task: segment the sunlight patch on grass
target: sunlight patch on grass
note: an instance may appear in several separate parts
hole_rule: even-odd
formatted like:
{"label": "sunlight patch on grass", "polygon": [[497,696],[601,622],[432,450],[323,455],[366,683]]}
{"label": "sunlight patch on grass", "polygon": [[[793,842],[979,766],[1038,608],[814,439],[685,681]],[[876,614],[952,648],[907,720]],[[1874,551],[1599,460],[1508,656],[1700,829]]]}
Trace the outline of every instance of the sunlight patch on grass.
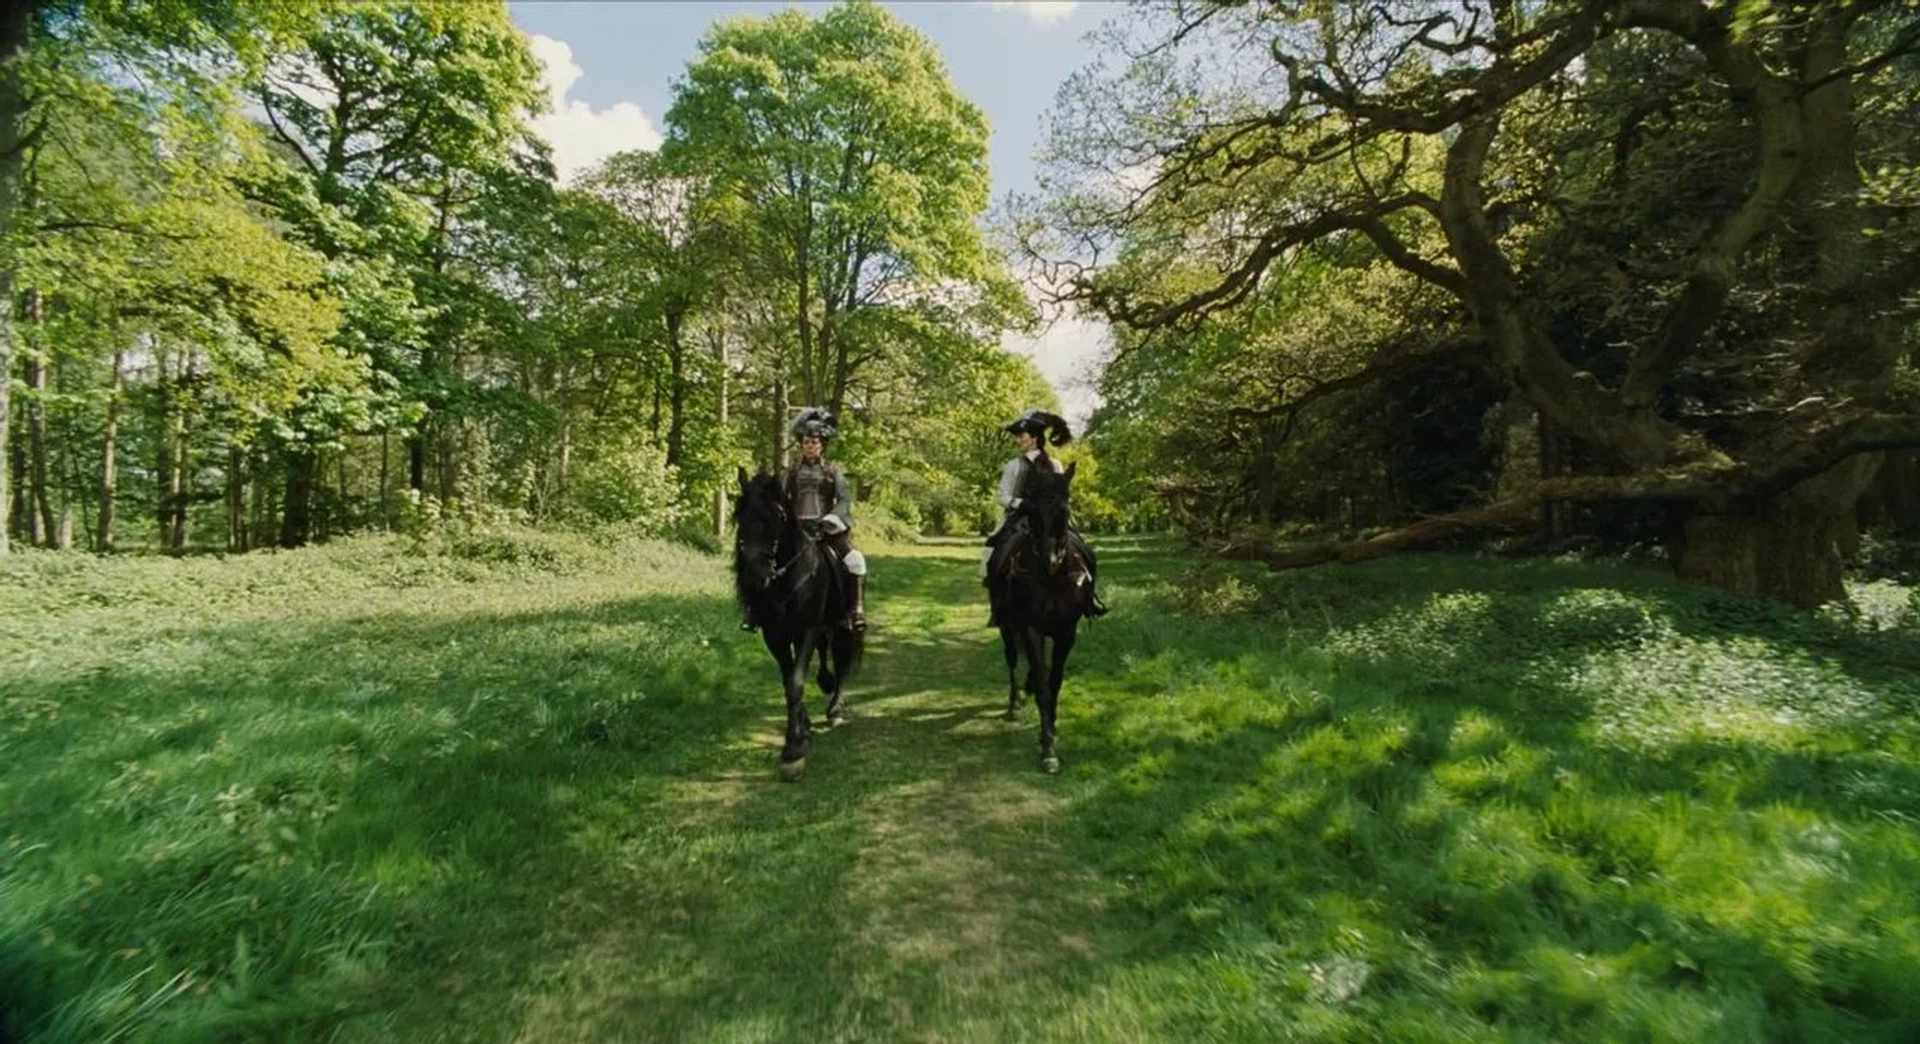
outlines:
{"label": "sunlight patch on grass", "polygon": [[1570,672],[1569,686],[1593,696],[1600,736],[1637,749],[1655,749],[1704,739],[1745,740],[1766,743],[1784,742],[1804,733],[1871,719],[1887,709],[1887,690],[1850,677],[1833,663],[1779,648],[1764,639],[1743,637],[1701,639],[1675,634],[1642,644],[1628,652],[1610,650],[1594,654]]}

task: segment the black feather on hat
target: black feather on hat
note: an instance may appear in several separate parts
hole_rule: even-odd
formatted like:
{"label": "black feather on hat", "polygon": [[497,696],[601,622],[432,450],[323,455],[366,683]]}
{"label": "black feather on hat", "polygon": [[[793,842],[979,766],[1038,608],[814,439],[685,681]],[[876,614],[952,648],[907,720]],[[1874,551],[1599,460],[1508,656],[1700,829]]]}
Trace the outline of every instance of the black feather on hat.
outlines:
{"label": "black feather on hat", "polygon": [[792,423],[791,432],[798,437],[814,436],[826,441],[834,438],[837,433],[834,414],[824,407],[810,406],[802,409]]}
{"label": "black feather on hat", "polygon": [[1012,433],[1028,433],[1038,437],[1044,437],[1053,446],[1064,446],[1072,440],[1072,434],[1067,422],[1057,415],[1037,409],[1027,409],[1020,417],[1004,426],[1002,430]]}

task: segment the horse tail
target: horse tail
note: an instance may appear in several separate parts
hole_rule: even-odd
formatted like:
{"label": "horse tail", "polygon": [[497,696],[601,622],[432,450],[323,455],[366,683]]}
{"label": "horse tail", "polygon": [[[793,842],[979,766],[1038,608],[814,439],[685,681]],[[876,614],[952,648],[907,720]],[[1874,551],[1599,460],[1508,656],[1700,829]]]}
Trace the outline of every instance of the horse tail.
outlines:
{"label": "horse tail", "polygon": [[852,680],[860,667],[864,654],[864,634],[835,627],[829,641],[820,644],[817,650],[819,661],[815,680],[823,695],[831,695],[837,682],[843,686]]}
{"label": "horse tail", "polygon": [[858,671],[864,655],[864,632],[837,629],[832,642],[834,659],[842,685],[848,683]]}

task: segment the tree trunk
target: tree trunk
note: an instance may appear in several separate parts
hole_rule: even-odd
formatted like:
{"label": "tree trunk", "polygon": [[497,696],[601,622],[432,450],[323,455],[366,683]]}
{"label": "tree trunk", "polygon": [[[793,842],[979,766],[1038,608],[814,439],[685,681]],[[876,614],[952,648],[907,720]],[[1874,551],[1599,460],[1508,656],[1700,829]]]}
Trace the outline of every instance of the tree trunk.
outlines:
{"label": "tree trunk", "polygon": [[1273,525],[1278,519],[1279,481],[1277,459],[1278,433],[1272,423],[1262,423],[1259,428],[1260,456],[1255,463],[1255,478],[1256,486],[1254,512],[1254,522],[1263,525]]}
{"label": "tree trunk", "polygon": [[423,419],[421,429],[416,431],[407,438],[409,488],[419,494],[425,495],[425,476],[427,461],[427,440],[424,428],[426,423]]}
{"label": "tree trunk", "polygon": [[185,408],[176,403],[168,428],[168,434],[163,443],[163,451],[171,454],[169,481],[164,498],[167,508],[166,547],[170,550],[185,550],[189,537],[189,505],[192,485],[190,467],[191,455],[188,447],[189,433],[188,415]]}
{"label": "tree trunk", "polygon": [[[725,439],[729,423],[729,389],[731,373],[726,343],[726,334],[723,326],[715,337],[715,351],[719,362],[717,386],[717,405],[716,409],[718,429]],[[725,540],[727,524],[727,484],[723,481],[715,488],[714,517],[716,537]]]}
{"label": "tree trunk", "polygon": [[[1565,440],[1550,418],[1543,412],[1536,412],[1538,428],[1540,479],[1552,479],[1561,477],[1565,470]],[[1571,504],[1565,501],[1549,500],[1543,504],[1541,521],[1544,535],[1550,540],[1557,541],[1571,535]]]}
{"label": "tree trunk", "polygon": [[1880,494],[1887,520],[1896,536],[1903,539],[1920,539],[1920,454],[1913,451],[1893,451],[1885,455],[1879,480]]}
{"label": "tree trunk", "polygon": [[334,511],[332,501],[325,487],[326,479],[326,460],[324,452],[316,451],[313,478],[314,483],[312,520],[310,524],[313,539],[322,542],[331,538],[331,522]]}
{"label": "tree trunk", "polygon": [[[29,491],[28,502],[32,517],[33,543],[45,547],[52,547],[57,527],[54,509],[48,490],[47,425],[44,399],[48,392],[47,367],[35,350],[28,353],[25,360],[26,383],[31,394],[27,409],[28,444],[27,451]],[[29,322],[37,316],[39,302],[37,291],[29,290],[27,310]]]}
{"label": "tree trunk", "polygon": [[563,505],[567,503],[571,490],[571,479],[573,448],[573,420],[569,416],[562,421],[558,454],[556,481],[556,500]]}
{"label": "tree trunk", "polygon": [[831,384],[832,389],[828,397],[827,406],[837,418],[843,411],[851,376],[848,358],[848,343],[841,331],[835,330],[831,338],[831,363],[832,367]]}
{"label": "tree trunk", "polygon": [[248,544],[249,548],[263,545],[270,541],[276,528],[272,505],[273,497],[266,493],[264,480],[267,469],[267,462],[257,455],[249,455],[248,466],[252,489],[249,507],[250,522]]}
{"label": "tree trunk", "polygon": [[169,546],[170,520],[169,490],[173,487],[173,456],[171,450],[170,437],[176,392],[171,383],[166,350],[156,339],[152,343],[156,372],[155,389],[159,414],[156,438],[154,444],[155,480],[155,519],[161,547]]}
{"label": "tree trunk", "polygon": [[16,440],[11,443],[6,470],[10,475],[11,502],[9,506],[10,536],[32,544],[31,520],[36,517],[27,500],[28,483],[27,478],[27,456],[24,440]]}
{"label": "tree trunk", "polygon": [[124,351],[116,350],[112,358],[111,380],[102,441],[102,460],[99,481],[100,508],[97,533],[97,545],[100,551],[114,551],[117,496],[117,429],[123,394]]}
{"label": "tree trunk", "polygon": [[[79,499],[78,509],[91,515],[85,484],[78,480],[74,435],[74,425],[71,417],[62,417],[56,431],[59,460],[59,479],[57,485],[60,503],[60,516],[55,545],[61,550],[73,549],[76,507],[75,500]],[[56,392],[64,395],[70,390],[67,386],[71,376],[68,368],[62,367],[55,370],[54,383]]]}
{"label": "tree trunk", "polygon": [[249,549],[249,524],[245,494],[247,479],[245,454],[237,444],[229,444],[227,470],[227,495],[226,500],[228,529],[227,546],[230,552],[243,553]]}
{"label": "tree trunk", "polygon": [[457,463],[455,439],[460,429],[444,424],[436,424],[433,433],[432,444],[435,451],[438,483],[438,495],[442,501],[452,501],[457,493]]}
{"label": "tree trunk", "polygon": [[1695,511],[1686,519],[1683,541],[1675,550],[1675,570],[1682,579],[1738,593],[1772,599],[1807,609],[1846,598],[1843,572],[1845,549],[1855,535],[1855,511],[1859,495],[1871,478],[1876,461],[1864,453],[1749,510]]}
{"label": "tree trunk", "polygon": [[684,454],[685,390],[685,349],[682,333],[683,313],[671,311],[665,317],[670,363],[670,376],[668,429],[664,463],[669,467],[679,467]]}
{"label": "tree trunk", "polygon": [[294,548],[305,546],[311,538],[313,488],[318,466],[317,454],[312,450],[290,449],[285,455],[287,474],[279,544],[283,547]]}
{"label": "tree trunk", "polygon": [[381,460],[379,472],[378,499],[382,532],[391,530],[392,519],[390,508],[390,432],[383,430],[381,436]]}
{"label": "tree trunk", "polygon": [[657,447],[661,445],[662,399],[662,389],[660,377],[657,371],[653,375],[651,381],[651,409],[649,421],[650,442]]}
{"label": "tree trunk", "polygon": [[[10,434],[9,399],[13,351],[16,338],[14,296],[18,263],[14,232],[21,204],[28,101],[19,74],[19,59],[28,42],[34,4],[17,1],[0,5],[0,461],[9,460],[8,441]],[[0,467],[0,555],[10,551],[10,512],[13,505],[7,467]]]}
{"label": "tree trunk", "polygon": [[773,467],[776,471],[784,469],[787,465],[789,452],[788,412],[787,389],[784,379],[776,379],[772,401]]}

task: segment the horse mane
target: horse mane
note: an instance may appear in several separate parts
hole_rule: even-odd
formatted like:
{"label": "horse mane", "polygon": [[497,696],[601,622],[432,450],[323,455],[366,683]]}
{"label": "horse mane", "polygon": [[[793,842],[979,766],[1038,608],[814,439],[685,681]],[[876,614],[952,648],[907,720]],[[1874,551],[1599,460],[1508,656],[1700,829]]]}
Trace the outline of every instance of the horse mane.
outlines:
{"label": "horse mane", "polygon": [[[784,501],[784,493],[779,476],[761,469],[743,485],[740,495],[736,497],[733,514],[735,526],[733,571],[737,598],[742,605],[748,605],[756,592],[748,590],[748,577],[741,568],[741,560],[744,547],[744,529],[740,524],[747,516],[751,505],[756,502],[780,503]],[[778,549],[777,535],[774,550]]]}

